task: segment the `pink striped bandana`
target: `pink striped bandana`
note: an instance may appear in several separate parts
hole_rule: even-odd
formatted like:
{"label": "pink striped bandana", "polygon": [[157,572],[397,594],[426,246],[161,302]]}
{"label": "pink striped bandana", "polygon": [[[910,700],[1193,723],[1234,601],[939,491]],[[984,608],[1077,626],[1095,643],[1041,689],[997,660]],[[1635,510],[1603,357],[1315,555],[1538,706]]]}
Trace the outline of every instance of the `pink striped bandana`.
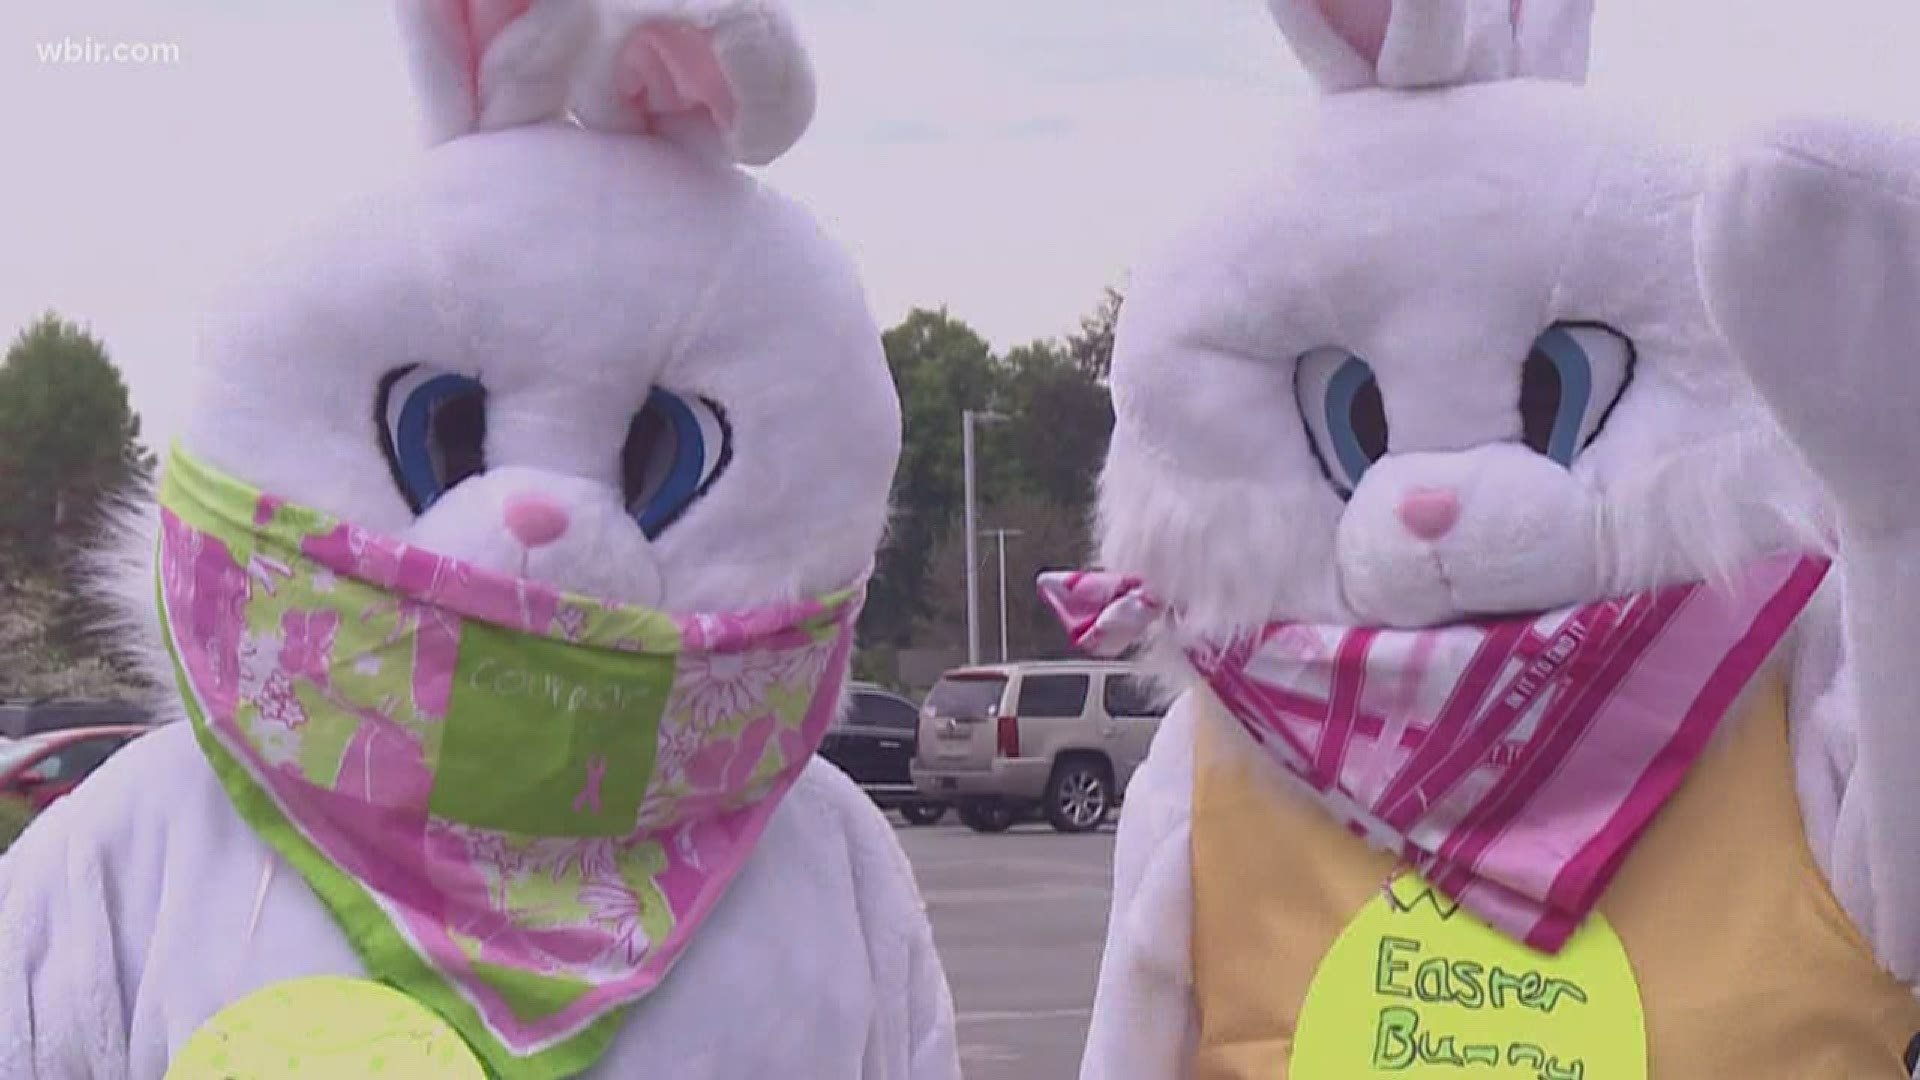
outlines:
{"label": "pink striped bandana", "polygon": [[[1817,557],[1786,556],[1754,564],[1726,588],[1683,585],[1534,616],[1490,619],[1418,631],[1276,623],[1230,644],[1191,647],[1188,659],[1247,732],[1358,836],[1400,857],[1486,922],[1541,951],[1557,953],[1589,913],[1636,840],[1679,786],[1733,704],[1811,599],[1831,564]],[[1142,640],[1168,614],[1137,580],[1101,573],[1044,574],[1039,587],[1082,650],[1115,655]]]}

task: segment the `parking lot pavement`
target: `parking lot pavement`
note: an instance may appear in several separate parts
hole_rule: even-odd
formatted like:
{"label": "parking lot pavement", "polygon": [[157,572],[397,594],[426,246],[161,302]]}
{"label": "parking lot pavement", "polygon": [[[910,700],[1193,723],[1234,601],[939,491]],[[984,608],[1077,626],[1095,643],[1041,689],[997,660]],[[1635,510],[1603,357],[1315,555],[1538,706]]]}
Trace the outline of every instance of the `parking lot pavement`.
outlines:
{"label": "parking lot pavement", "polygon": [[926,899],[939,949],[955,1000],[963,1067],[967,1080],[1071,1080],[1076,1077],[1091,1007],[1110,898],[1113,828],[1089,835],[1060,835],[1043,825],[1023,825],[1006,834],[981,836],[949,820],[938,827],[898,829]]}

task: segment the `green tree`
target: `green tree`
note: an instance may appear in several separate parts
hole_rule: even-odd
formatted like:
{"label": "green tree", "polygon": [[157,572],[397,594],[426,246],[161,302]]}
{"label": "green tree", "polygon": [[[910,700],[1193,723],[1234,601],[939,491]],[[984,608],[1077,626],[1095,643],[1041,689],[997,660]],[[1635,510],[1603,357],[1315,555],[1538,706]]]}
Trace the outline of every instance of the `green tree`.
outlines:
{"label": "green tree", "polygon": [[[141,677],[120,657],[109,655],[86,629],[98,622],[99,613],[79,608],[81,592],[50,578],[23,577],[10,581],[0,577],[0,699],[41,699],[138,700],[142,687]],[[63,622],[75,627],[64,634],[58,632]]]}
{"label": "green tree", "polygon": [[1075,366],[1096,382],[1105,385],[1110,375],[1118,322],[1124,299],[1119,289],[1109,286],[1093,312],[1082,318],[1079,331],[1068,336],[1066,349]]}
{"label": "green tree", "polygon": [[0,558],[10,557],[19,572],[42,573],[55,570],[59,551],[87,536],[102,498],[151,473],[153,460],[139,443],[140,423],[130,404],[127,387],[102,344],[85,329],[49,313],[24,330],[12,343],[0,368]]}
{"label": "green tree", "polygon": [[[862,640],[868,647],[910,645],[914,626],[929,611],[926,598],[929,561],[936,542],[962,510],[963,488],[961,423],[963,410],[992,408],[997,398],[1002,374],[987,342],[968,326],[943,311],[914,310],[900,325],[882,335],[886,355],[902,404],[904,434],[901,459],[893,490],[893,518],[861,621]],[[1004,471],[1006,456],[982,439],[978,479]]]}
{"label": "green tree", "polygon": [[33,805],[21,797],[10,795],[0,795],[0,854],[4,852],[13,845],[31,824],[36,815]]}
{"label": "green tree", "polygon": [[1011,420],[1005,443],[1018,465],[1017,474],[1019,489],[1046,504],[1078,512],[1090,508],[1114,424],[1110,394],[1071,354],[1051,344],[1039,342],[1009,352],[1004,364],[1004,407]]}
{"label": "green tree", "polygon": [[132,693],[139,680],[95,635],[106,614],[82,585],[74,556],[92,542],[106,498],[151,476],[155,462],[140,443],[140,425],[123,380],[101,343],[83,328],[49,313],[25,329],[12,343],[0,364],[0,696],[115,698]]}

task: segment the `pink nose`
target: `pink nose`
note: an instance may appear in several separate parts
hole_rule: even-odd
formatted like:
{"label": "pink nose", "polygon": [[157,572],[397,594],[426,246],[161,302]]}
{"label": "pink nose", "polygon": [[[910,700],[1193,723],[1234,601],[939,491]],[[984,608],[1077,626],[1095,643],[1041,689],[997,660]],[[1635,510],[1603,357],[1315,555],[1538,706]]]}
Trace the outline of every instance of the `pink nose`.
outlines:
{"label": "pink nose", "polygon": [[1433,541],[1445,536],[1457,523],[1460,513],[1460,504],[1457,496],[1452,490],[1420,488],[1408,492],[1402,499],[1398,509],[1399,516],[1406,528],[1414,535],[1422,540]]}
{"label": "pink nose", "polygon": [[503,509],[504,523],[509,531],[526,547],[533,548],[551,544],[566,533],[571,520],[565,509],[544,496],[529,494],[517,494],[506,499]]}

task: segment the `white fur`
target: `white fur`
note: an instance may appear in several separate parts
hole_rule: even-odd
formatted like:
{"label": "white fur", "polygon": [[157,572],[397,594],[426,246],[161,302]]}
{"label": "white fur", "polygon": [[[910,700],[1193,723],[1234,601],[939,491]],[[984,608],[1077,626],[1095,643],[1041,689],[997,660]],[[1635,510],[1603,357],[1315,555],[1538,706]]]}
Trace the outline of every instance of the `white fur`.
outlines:
{"label": "white fur", "polygon": [[95,628],[119,657],[131,663],[143,684],[143,703],[153,715],[170,721],[180,714],[172,661],[165,648],[156,596],[154,562],[159,536],[159,522],[153,506],[151,489],[143,486],[122,492],[102,515],[102,534],[94,548],[85,552],[80,565],[86,589],[101,599],[105,624]]}
{"label": "white fur", "polygon": [[[1539,609],[1721,571],[1756,552],[1794,544],[1821,514],[1819,493],[1772,426],[1708,321],[1693,270],[1692,230],[1703,174],[1695,163],[1565,85],[1519,80],[1410,95],[1365,90],[1333,97],[1295,122],[1280,160],[1140,271],[1118,334],[1113,385],[1118,423],[1101,506],[1103,554],[1110,565],[1143,575],[1198,628],[1230,631],[1274,617],[1416,625],[1472,614]],[[1605,321],[1633,339],[1641,357],[1634,384],[1597,442],[1566,471],[1517,448],[1520,367],[1535,336],[1559,320]],[[1344,505],[1313,459],[1294,393],[1294,360],[1328,344],[1362,355],[1381,378],[1394,452],[1368,475]],[[1401,494],[1417,486],[1459,487],[1463,522],[1439,545],[1417,544],[1392,518]]]}
{"label": "white fur", "polygon": [[[403,2],[428,124],[442,139],[411,176],[297,237],[243,276],[203,325],[186,449],[264,491],[480,565],[582,593],[687,612],[746,610],[852,584],[871,563],[900,446],[900,409],[855,269],[800,206],[683,139],[582,127],[557,117],[586,41],[572,30],[585,5],[542,0],[493,39],[466,100],[455,37],[434,21],[446,6]],[[242,992],[294,973],[361,973],[350,949],[303,884],[282,864],[258,940],[236,938],[266,853],[230,809],[181,724],[130,750],[42,820],[0,869],[0,1076],[156,1076],[198,1022]],[[777,1072],[825,1080],[947,1080],[959,1074],[950,1000],[909,866],[874,805],[830,768],[816,762],[776,817],[752,862],[662,989],[642,1006],[597,1074],[727,1078]],[[478,377],[488,389],[486,471],[456,486],[417,519],[392,479],[379,442],[375,400],[383,374],[410,363]],[[731,461],[703,497],[652,541],[625,510],[620,455],[631,421],[655,387],[719,402],[733,430]],[[117,602],[128,646],[163,686],[173,681],[154,612],[155,508],[143,502],[122,512],[95,576]],[[811,107],[811,82],[744,82],[740,95],[756,157],[798,134]],[[571,519],[558,541],[529,551],[506,528],[503,505],[522,492],[556,501]],[[760,2],[701,7],[763,27],[786,24],[773,6]],[[791,75],[806,68],[793,37],[753,55]],[[753,30],[725,22],[722,44]]]}
{"label": "white fur", "polygon": [[1510,16],[1510,0],[1403,0],[1395,4],[1378,65],[1380,85],[1399,88],[1455,84],[1471,78],[1504,77],[1513,73],[1516,32]]}
{"label": "white fur", "polygon": [[[247,280],[208,322],[201,341],[202,387],[183,441],[191,450],[263,489],[340,514],[378,531],[434,543],[499,570],[518,573],[520,553],[497,512],[507,494],[538,489],[565,507],[581,525],[537,558],[538,575],[566,587],[685,611],[734,609],[847,585],[863,570],[880,535],[899,436],[898,407],[855,271],[799,207],[742,173],[683,152],[674,143],[550,124],[470,137],[435,150],[416,176],[303,238]],[[464,483],[417,522],[391,480],[374,432],[374,391],[383,372],[408,361],[479,376],[489,389],[488,473]],[[714,487],[653,544],[613,508],[620,500],[620,450],[632,418],[654,386],[716,399],[734,426],[733,460]]]}
{"label": "white fur", "polygon": [[1123,825],[1116,839],[1113,876],[1114,901],[1082,1072],[1083,1078],[1132,1077],[1172,1080],[1187,1075],[1198,1032],[1197,1016],[1191,1004],[1192,978],[1191,810],[1196,728],[1202,718],[1194,695],[1176,703],[1163,720],[1150,753],[1129,783]]}
{"label": "white fur", "polygon": [[1769,404],[1833,495],[1847,578],[1844,609],[1846,681],[1825,708],[1838,715],[1834,757],[1849,779],[1839,796],[1832,872],[1852,914],[1867,928],[1884,962],[1908,981],[1920,979],[1920,801],[1911,794],[1920,757],[1920,729],[1912,715],[1920,690],[1914,650],[1920,643],[1920,517],[1912,470],[1920,445],[1913,411],[1920,389],[1920,130],[1888,130],[1837,120],[1789,120],[1762,134],[1730,162],[1709,194],[1699,233],[1701,260],[1715,317]]}
{"label": "white fur", "polygon": [[1375,84],[1375,58],[1364,55],[1330,23],[1319,0],[1269,0],[1270,10],[1302,63],[1324,89],[1334,91],[1355,89]]}
{"label": "white fur", "polygon": [[1516,73],[1577,82],[1584,81],[1588,73],[1594,0],[1524,0],[1521,17],[1515,32]]}

